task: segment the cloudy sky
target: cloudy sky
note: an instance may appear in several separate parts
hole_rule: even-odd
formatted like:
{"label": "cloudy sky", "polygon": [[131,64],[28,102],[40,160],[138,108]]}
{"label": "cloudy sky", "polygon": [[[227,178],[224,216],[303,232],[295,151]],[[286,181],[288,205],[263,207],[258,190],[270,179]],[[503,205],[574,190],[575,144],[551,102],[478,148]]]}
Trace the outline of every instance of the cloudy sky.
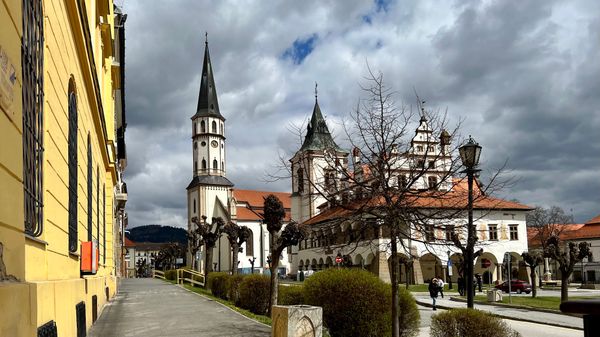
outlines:
{"label": "cloudy sky", "polygon": [[352,110],[361,94],[359,84],[367,72],[366,64],[384,74],[385,81],[397,91],[397,102],[412,105],[415,89],[431,108],[446,110],[453,120],[464,119],[460,134],[471,134],[483,147],[482,166],[495,169],[507,160],[511,175],[519,182],[504,194],[531,205],[560,205],[580,223],[600,213],[600,1],[582,1],[355,1],[177,1],[119,0],[128,16],[126,24],[126,86],[128,166],[126,173],[129,193],[128,209],[130,226],[153,224],[184,226],[186,187],[192,177],[191,116],[195,113],[204,46],[204,32],[208,37],[221,112],[226,118],[228,176],[238,188],[280,191],[290,191],[290,182],[265,183],[264,172],[272,169],[280,152],[294,152],[299,142],[289,131],[289,125],[303,123],[313,110],[315,80],[319,85],[319,103],[332,128]]}

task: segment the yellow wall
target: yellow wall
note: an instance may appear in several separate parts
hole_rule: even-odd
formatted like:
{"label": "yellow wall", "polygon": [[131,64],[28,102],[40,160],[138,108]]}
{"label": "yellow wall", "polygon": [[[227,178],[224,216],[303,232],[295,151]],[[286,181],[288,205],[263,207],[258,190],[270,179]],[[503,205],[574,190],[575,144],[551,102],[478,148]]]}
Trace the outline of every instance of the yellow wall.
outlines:
{"label": "yellow wall", "polygon": [[[105,287],[109,288],[110,298],[115,294],[117,286],[114,255],[120,253],[113,247],[118,246],[118,234],[113,216],[113,189],[117,182],[115,167],[106,148],[115,140],[114,119],[114,70],[112,66],[113,10],[112,1],[43,0],[44,32],[44,165],[43,169],[44,211],[44,230],[41,236],[34,238],[24,235],[23,174],[21,84],[21,59],[22,9],[20,0],[0,0],[0,46],[16,69],[17,80],[13,88],[14,102],[8,109],[0,108],[0,228],[0,240],[4,247],[3,260],[8,273],[16,277],[19,282],[0,282],[0,307],[2,311],[0,322],[0,336],[33,336],[38,327],[51,320],[57,322],[59,336],[76,336],[75,305],[81,301],[86,303],[86,322],[89,328],[92,322],[92,295],[98,298],[98,314],[106,301]],[[80,277],[79,255],[68,252],[68,110],[68,88],[70,77],[75,81],[78,117],[78,237],[80,242],[87,241],[87,213],[92,212],[93,238],[99,240],[100,266],[96,275]],[[91,138],[93,164],[92,169],[93,176],[92,209],[87,209],[87,145],[88,133]],[[103,196],[103,183],[106,191],[106,214],[103,213],[103,200],[97,201],[97,168],[99,168],[99,198]],[[103,21],[110,25],[102,31],[97,14],[106,13]],[[87,18],[79,17],[79,7],[85,2]],[[104,241],[106,245],[106,264],[102,255]],[[90,34],[86,35],[83,24],[89,24]],[[106,239],[102,235],[104,218],[106,225]],[[85,44],[91,36],[91,49]],[[100,225],[100,238],[96,236]],[[88,59],[92,52],[93,60]]]}

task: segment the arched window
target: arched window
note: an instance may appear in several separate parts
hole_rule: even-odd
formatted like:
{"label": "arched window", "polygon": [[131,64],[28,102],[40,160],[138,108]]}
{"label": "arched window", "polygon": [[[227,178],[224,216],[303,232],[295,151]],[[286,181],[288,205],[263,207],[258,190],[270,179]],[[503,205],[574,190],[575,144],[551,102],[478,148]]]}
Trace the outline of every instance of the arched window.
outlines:
{"label": "arched window", "polygon": [[221,165],[221,170],[222,170],[226,169],[224,167],[224,163],[222,160]]}
{"label": "arched window", "polygon": [[248,229],[250,234],[246,242],[246,256],[254,256],[253,241],[253,234],[252,230]]}
{"label": "arched window", "polygon": [[217,133],[217,125],[216,121],[212,121],[212,133]]}
{"label": "arched window", "polygon": [[297,189],[298,193],[303,193],[304,191],[304,175],[302,167],[297,170]]}
{"label": "arched window", "polygon": [[198,171],[198,168],[197,161],[194,161],[194,173]]}
{"label": "arched window", "polygon": [[220,125],[220,132],[222,136],[224,133],[224,126],[222,122]]}
{"label": "arched window", "polygon": [[88,132],[87,145],[87,205],[87,241],[92,241],[93,237],[92,232],[93,225],[92,218],[92,210],[93,206],[92,201],[92,193],[93,189],[92,176],[92,163],[93,159],[92,156],[91,137]]}
{"label": "arched window", "polygon": [[205,133],[206,131],[205,122],[203,121],[202,120],[200,124],[201,132],[201,133]]}
{"label": "arched window", "polygon": [[68,240],[69,252],[76,252],[78,248],[78,238],[77,231],[78,227],[77,218],[78,204],[77,195],[78,176],[77,167],[78,167],[77,158],[78,124],[77,103],[74,83],[72,79],[69,84],[68,105],[68,119],[69,123],[68,136],[68,165],[69,175],[68,190],[69,194],[68,209]]}
{"label": "arched window", "polygon": [[214,159],[213,162],[213,169],[218,169],[218,163],[216,159]]}
{"label": "arched window", "polygon": [[202,169],[205,170],[207,169],[207,163],[205,159],[203,159],[202,162]]}

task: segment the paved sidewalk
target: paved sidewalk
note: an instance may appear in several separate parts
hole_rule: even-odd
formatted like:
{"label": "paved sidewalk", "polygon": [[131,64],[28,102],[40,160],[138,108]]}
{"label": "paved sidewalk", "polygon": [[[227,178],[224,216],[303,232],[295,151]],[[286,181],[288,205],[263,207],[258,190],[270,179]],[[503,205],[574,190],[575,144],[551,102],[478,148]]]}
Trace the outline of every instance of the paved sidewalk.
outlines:
{"label": "paved sidewalk", "polygon": [[251,337],[265,337],[270,336],[270,327],[249,319],[212,300],[188,291],[182,288],[157,279],[122,279],[119,291],[115,299],[105,306],[102,314],[89,331],[88,336],[93,337],[119,337],[142,336],[146,337],[179,336],[226,337],[234,336]]}
{"label": "paved sidewalk", "polygon": [[[504,307],[500,306],[479,304],[475,304],[475,308],[481,310],[490,312],[503,318],[536,323],[574,329],[583,329],[583,319],[578,317],[554,313],[550,313],[526,309]],[[451,301],[448,295],[444,298],[438,297],[436,303],[437,307],[444,309],[457,308],[466,308],[466,302]],[[428,296],[415,293],[414,296],[418,304],[431,307],[432,299]]]}

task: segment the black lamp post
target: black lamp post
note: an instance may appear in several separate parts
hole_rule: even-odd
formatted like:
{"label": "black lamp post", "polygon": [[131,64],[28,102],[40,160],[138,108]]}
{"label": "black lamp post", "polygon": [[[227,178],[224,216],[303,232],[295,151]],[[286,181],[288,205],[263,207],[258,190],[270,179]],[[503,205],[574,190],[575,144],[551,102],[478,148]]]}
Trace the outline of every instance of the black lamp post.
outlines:
{"label": "black lamp post", "polygon": [[473,264],[474,256],[474,247],[477,240],[475,229],[473,226],[473,181],[475,173],[481,171],[476,168],[478,165],[482,147],[469,136],[467,143],[459,148],[459,152],[462,163],[466,168],[463,172],[467,174],[468,182],[468,203],[467,207],[468,213],[468,217],[467,240],[464,259],[465,280],[467,299],[467,308],[474,308],[474,291],[473,276],[474,268]]}

